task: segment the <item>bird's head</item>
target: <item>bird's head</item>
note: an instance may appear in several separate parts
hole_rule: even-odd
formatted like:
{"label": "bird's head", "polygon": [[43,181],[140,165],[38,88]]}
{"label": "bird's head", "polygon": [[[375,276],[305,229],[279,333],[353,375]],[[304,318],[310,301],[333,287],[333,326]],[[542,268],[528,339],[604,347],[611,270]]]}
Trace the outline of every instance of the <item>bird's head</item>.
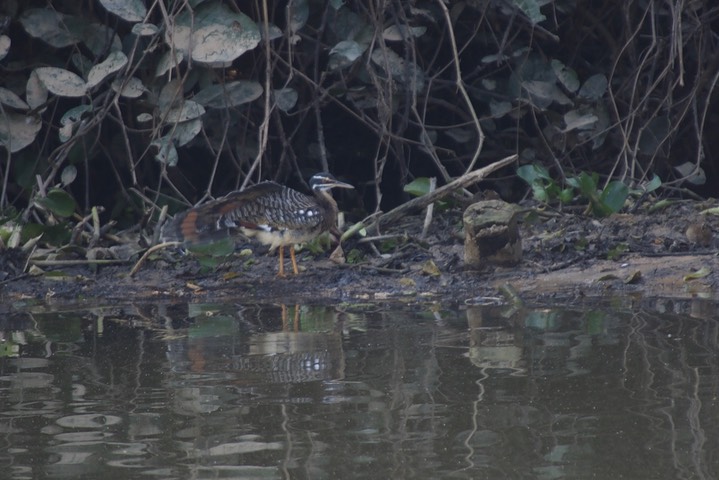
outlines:
{"label": "bird's head", "polygon": [[353,189],[354,187],[350,184],[339,181],[332,174],[325,172],[314,174],[309,180],[309,184],[313,191],[320,191],[324,192],[329,190],[332,188],[342,188]]}

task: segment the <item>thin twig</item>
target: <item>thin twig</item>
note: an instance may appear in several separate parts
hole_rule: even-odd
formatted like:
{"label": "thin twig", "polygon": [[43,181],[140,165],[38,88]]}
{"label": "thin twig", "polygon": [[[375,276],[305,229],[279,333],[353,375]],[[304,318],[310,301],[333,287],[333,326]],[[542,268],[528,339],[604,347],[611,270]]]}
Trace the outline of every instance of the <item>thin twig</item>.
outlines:
{"label": "thin twig", "polygon": [[472,159],[466,171],[467,174],[472,171],[482,150],[485,137],[471,100],[464,86],[460,66],[460,60],[454,33],[453,26],[449,11],[445,3],[441,0],[437,0],[437,3],[442,10],[447,24],[448,34],[453,54],[456,79],[456,85],[464,101],[471,116],[478,135],[478,144],[476,148]]}
{"label": "thin twig", "polygon": [[[245,189],[248,185],[251,179],[253,172],[260,167],[261,161],[264,157],[267,147],[269,132],[269,125],[271,114],[270,95],[271,97],[271,77],[272,73],[271,52],[269,36],[269,17],[267,0],[262,0],[262,27],[264,35],[265,70],[264,89],[264,116],[259,129],[258,142],[258,150],[257,155],[250,167],[240,189]],[[261,178],[261,170],[259,173]]]}
{"label": "thin twig", "polygon": [[400,269],[393,269],[385,267],[377,266],[365,263],[358,264],[338,264],[337,267],[344,269],[362,269],[375,271],[380,273],[395,274],[404,274],[410,271],[408,268]]}
{"label": "thin twig", "polygon": [[129,274],[130,277],[133,277],[141,267],[149,256],[156,251],[162,249],[169,247],[174,247],[181,246],[183,242],[164,242],[149,248],[137,262],[131,270]]}
{"label": "thin twig", "polygon": [[166,204],[161,209],[153,234],[152,241],[152,245],[157,244],[160,238],[163,226],[167,217],[168,207]]}
{"label": "thin twig", "polygon": [[0,286],[7,284],[11,282],[25,278],[31,275],[28,273],[23,273],[21,274],[7,279],[2,281],[0,281]]}
{"label": "thin twig", "polygon": [[[84,227],[93,217],[92,213],[82,218],[76,225],[72,230],[70,239],[68,243],[71,245],[75,245],[78,244],[82,231]],[[104,210],[104,207],[98,207],[101,214]]]}
{"label": "thin twig", "polygon": [[407,240],[409,237],[405,234],[386,234],[382,235],[378,235],[369,237],[360,238],[357,242],[359,244],[373,242],[378,242],[390,240]]}
{"label": "thin twig", "polygon": [[[424,240],[426,236],[432,220],[433,215],[433,211],[435,203],[433,202],[427,206],[425,218],[422,231],[420,237],[420,239]],[[430,194],[436,190],[436,185],[437,181],[436,177],[431,177],[429,180],[429,187],[428,194]]]}
{"label": "thin twig", "polygon": [[95,260],[86,259],[84,260],[30,260],[29,263],[36,266],[66,266],[89,265],[121,264],[128,263],[128,260],[116,259],[93,259]]}
{"label": "thin twig", "polygon": [[100,223],[98,207],[94,206],[91,210],[91,213],[93,221],[93,234],[90,242],[89,247],[94,247],[99,242],[100,236],[100,227],[101,227]]}
{"label": "thin twig", "polygon": [[411,200],[382,215],[374,222],[367,227],[368,230],[377,228],[378,224],[392,222],[398,220],[408,212],[417,209],[421,209],[434,202],[445,197],[457,189],[465,188],[480,181],[493,172],[516,161],[519,155],[515,154],[486,166],[478,170],[468,173],[445,185],[437,189],[433,192]]}

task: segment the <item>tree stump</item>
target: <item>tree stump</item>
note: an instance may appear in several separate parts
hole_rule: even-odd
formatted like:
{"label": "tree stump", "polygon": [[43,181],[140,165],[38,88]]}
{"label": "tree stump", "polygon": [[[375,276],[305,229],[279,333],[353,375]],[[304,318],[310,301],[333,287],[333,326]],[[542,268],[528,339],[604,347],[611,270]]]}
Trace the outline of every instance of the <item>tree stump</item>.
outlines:
{"label": "tree stump", "polygon": [[465,235],[465,265],[474,268],[481,268],[489,266],[511,266],[516,265],[522,260],[522,246],[516,218],[519,208],[515,205],[499,200],[487,200],[472,204],[464,211],[463,220]]}

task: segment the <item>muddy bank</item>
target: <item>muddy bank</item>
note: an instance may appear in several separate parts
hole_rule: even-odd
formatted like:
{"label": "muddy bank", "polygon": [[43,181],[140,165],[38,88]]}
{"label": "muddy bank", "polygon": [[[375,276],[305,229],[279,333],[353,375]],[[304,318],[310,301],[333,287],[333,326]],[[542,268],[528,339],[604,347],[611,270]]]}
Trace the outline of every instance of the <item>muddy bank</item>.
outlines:
{"label": "muddy bank", "polygon": [[[203,273],[196,258],[173,251],[162,252],[144,265],[134,277],[129,277],[132,261],[122,265],[45,267],[34,276],[20,272],[23,259],[6,252],[2,265],[5,276],[0,292],[3,302],[50,300],[58,302],[124,302],[144,300],[217,301],[303,303],[323,301],[341,302],[399,300],[405,302],[427,301],[474,303],[501,296],[501,287],[508,284],[528,302],[578,301],[598,296],[631,295],[684,298],[716,295],[719,266],[714,233],[719,226],[715,216],[704,213],[713,203],[679,202],[661,212],[614,215],[603,220],[562,212],[532,210],[522,215],[520,223],[523,257],[520,266],[477,270],[464,267],[461,209],[437,214],[426,238],[421,238],[423,215],[411,215],[381,232],[393,241],[372,247],[356,238],[343,244],[344,254],[360,260],[356,264],[337,264],[331,261],[328,253],[313,255],[304,250],[298,257],[302,270],[299,275],[277,278],[277,256],[267,254],[262,246],[249,243],[239,245],[237,252],[212,271]],[[702,239],[692,235],[692,225],[701,227]]]}

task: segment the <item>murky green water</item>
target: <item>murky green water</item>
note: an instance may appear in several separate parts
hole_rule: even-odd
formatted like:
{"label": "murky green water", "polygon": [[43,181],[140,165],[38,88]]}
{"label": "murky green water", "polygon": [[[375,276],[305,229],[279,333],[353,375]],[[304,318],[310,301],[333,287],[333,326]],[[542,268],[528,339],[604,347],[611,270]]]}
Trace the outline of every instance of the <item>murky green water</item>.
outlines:
{"label": "murky green water", "polygon": [[2,334],[0,365],[0,478],[123,478],[257,478],[344,479],[348,478],[597,479],[719,479],[719,326],[715,303],[657,304],[650,309],[630,308],[513,310],[508,308],[388,308],[379,306],[163,305],[54,311],[34,306],[25,313],[6,312],[0,319]]}

